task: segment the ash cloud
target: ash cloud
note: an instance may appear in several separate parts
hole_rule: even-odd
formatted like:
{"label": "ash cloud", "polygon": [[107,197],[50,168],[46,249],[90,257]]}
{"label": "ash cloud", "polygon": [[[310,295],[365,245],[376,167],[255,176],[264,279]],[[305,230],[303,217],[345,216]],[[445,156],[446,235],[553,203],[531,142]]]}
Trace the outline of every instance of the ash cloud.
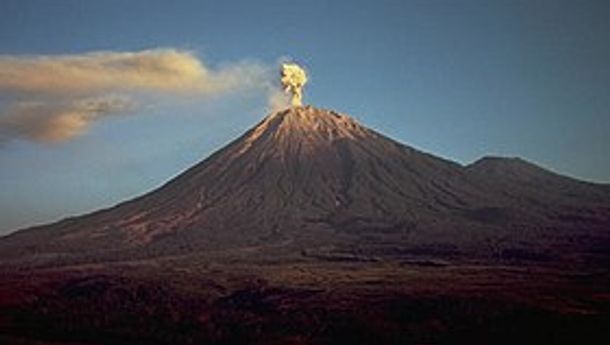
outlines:
{"label": "ash cloud", "polygon": [[95,92],[141,90],[139,91],[182,92],[194,92],[200,94],[211,94],[223,92],[247,86],[262,74],[263,68],[255,64],[242,63],[217,70],[212,70],[208,67],[191,52],[172,49],[156,49],[137,52],[95,52],[76,55],[40,56],[0,56],[0,89],[32,93],[57,94],[85,94]]}
{"label": "ash cloud", "polygon": [[16,138],[34,141],[40,143],[56,143],[66,141],[84,133],[88,130],[92,123],[105,117],[122,114],[134,108],[134,103],[130,98],[115,96],[104,96],[106,97],[84,99],[73,101],[21,102],[13,105],[5,116],[0,117],[0,142],[5,142]]}
{"label": "ash cloud", "polygon": [[64,141],[85,133],[95,121],[124,114],[135,107],[134,98],[144,93],[161,94],[179,96],[211,97],[246,89],[266,87],[269,79],[269,69],[261,64],[245,62],[214,68],[208,66],[191,51],[172,49],[153,49],[134,52],[119,52],[105,51],[66,55],[24,56],[0,55],[0,91],[15,99],[4,109],[0,109],[0,143],[16,139],[23,139],[43,143],[54,143]]}

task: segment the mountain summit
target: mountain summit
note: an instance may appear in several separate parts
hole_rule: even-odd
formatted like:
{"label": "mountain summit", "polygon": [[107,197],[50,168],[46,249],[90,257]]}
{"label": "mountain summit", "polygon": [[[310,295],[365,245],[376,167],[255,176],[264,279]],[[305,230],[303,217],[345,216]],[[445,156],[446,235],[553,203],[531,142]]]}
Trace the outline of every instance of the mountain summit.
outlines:
{"label": "mountain summit", "polygon": [[237,139],[155,191],[109,209],[14,233],[0,240],[1,256],[68,257],[145,257],[181,253],[255,250],[299,255],[341,258],[355,256],[364,260],[401,254],[450,257],[480,257],[502,259],[513,256],[530,257],[562,256],[567,248],[576,252],[609,243],[610,205],[610,188],[560,176],[520,159],[487,157],[466,167],[405,146],[361,125],[349,116],[308,106],[297,106],[273,113]]}

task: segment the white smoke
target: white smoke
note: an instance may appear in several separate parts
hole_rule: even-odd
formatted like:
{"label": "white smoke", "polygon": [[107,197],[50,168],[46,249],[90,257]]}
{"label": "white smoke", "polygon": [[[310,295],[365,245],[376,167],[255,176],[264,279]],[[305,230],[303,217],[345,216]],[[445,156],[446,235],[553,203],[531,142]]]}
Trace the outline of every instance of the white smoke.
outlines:
{"label": "white smoke", "polygon": [[284,91],[291,94],[291,106],[302,106],[302,89],[308,80],[306,71],[300,66],[294,63],[283,63],[281,66],[281,81]]}

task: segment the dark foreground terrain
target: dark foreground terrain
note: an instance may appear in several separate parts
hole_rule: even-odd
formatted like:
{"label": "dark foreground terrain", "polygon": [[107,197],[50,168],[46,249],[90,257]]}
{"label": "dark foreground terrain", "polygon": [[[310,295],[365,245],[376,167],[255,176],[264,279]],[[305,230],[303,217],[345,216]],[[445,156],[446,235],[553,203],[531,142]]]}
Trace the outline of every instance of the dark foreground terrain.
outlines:
{"label": "dark foreground terrain", "polygon": [[610,338],[606,329],[610,323],[610,282],[607,269],[601,268],[584,271],[578,268],[545,266],[535,262],[508,262],[491,266],[474,262],[456,262],[428,260],[381,260],[369,262],[347,260],[327,261],[304,258],[284,262],[256,261],[256,256],[243,255],[230,259],[187,256],[155,260],[20,270],[5,268],[0,283],[0,341],[7,344],[370,344],[537,343],[542,344],[607,343]]}

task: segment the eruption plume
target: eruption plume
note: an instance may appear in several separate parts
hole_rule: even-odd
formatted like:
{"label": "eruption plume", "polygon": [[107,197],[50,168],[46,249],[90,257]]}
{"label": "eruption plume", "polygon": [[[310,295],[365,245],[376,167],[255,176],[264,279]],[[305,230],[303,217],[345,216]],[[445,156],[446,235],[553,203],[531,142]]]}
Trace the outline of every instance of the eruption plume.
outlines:
{"label": "eruption plume", "polygon": [[284,92],[290,92],[292,96],[291,101],[292,106],[302,106],[302,87],[306,84],[307,80],[307,76],[305,70],[298,65],[293,63],[286,63],[282,64],[281,73],[281,82],[284,88]]}

